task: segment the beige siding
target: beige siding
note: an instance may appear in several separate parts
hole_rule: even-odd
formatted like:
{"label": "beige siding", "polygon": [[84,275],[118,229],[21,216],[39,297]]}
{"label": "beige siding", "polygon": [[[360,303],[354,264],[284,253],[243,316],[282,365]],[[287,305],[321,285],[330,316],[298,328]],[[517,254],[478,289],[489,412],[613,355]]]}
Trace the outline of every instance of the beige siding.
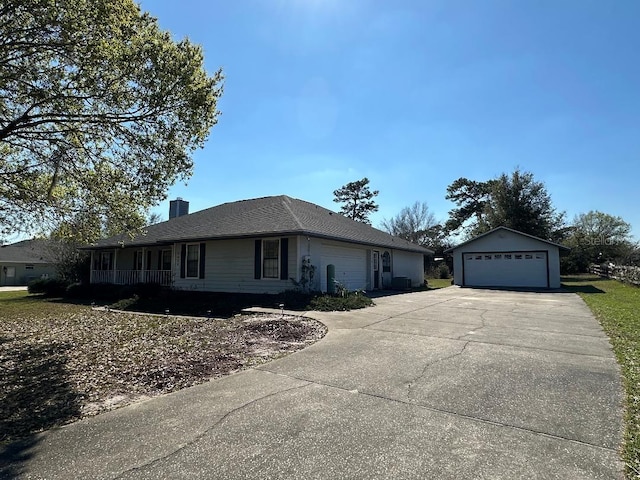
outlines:
{"label": "beige siding", "polygon": [[[277,293],[294,287],[290,280],[268,279],[254,279],[254,257],[255,239],[239,239],[237,240],[218,240],[205,242],[206,246],[205,279],[180,278],[180,260],[181,244],[176,244],[174,264],[177,272],[174,287],[178,289],[201,291],[253,293]],[[299,270],[298,265],[297,242],[295,237],[289,237],[288,262],[289,277],[294,277]]]}
{"label": "beige siding", "polygon": [[392,256],[392,269],[393,277],[407,277],[411,279],[411,283],[413,287],[419,286],[424,284],[424,262],[422,254],[403,251],[394,250]]}

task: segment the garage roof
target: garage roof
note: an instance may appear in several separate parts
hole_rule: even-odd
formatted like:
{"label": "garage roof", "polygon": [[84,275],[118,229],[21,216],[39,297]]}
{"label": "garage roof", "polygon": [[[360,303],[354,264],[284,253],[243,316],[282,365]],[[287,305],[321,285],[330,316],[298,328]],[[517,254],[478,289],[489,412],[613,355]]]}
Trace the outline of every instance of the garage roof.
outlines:
{"label": "garage roof", "polygon": [[555,246],[562,250],[570,251],[570,248],[560,244],[556,243],[531,235],[504,226],[500,226],[483,234],[476,236],[471,239],[460,244],[450,248],[444,251],[444,253],[450,253],[459,248],[465,246],[478,240],[482,238],[490,235],[498,231],[503,230],[507,231],[523,236],[545,243],[551,245]]}
{"label": "garage roof", "polygon": [[304,235],[428,254],[433,254],[433,251],[360,222],[356,221],[317,205],[284,195],[280,195],[227,203],[146,227],[146,232],[131,239],[125,235],[120,235],[101,240],[85,249],[128,246],[146,246],[187,241],[202,241],[212,239],[224,239],[295,235]]}

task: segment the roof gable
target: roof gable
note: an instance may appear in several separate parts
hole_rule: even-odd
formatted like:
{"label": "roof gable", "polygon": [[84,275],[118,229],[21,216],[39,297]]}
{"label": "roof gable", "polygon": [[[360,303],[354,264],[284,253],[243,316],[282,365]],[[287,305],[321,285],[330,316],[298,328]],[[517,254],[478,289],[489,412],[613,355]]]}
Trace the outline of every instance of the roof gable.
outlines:
{"label": "roof gable", "polygon": [[448,249],[443,252],[446,253],[450,253],[457,249],[467,246],[479,240],[495,234],[499,231],[507,231],[512,233],[518,235],[540,242],[557,247],[562,250],[570,251],[570,248],[563,245],[559,244],[522,232],[504,226],[500,226],[466,241]]}
{"label": "roof gable", "polygon": [[200,241],[204,240],[293,235],[305,235],[368,245],[432,254],[431,250],[394,236],[363,223],[355,221],[323,207],[301,200],[282,195],[245,200],[223,204],[146,227],[146,233],[131,239],[125,235],[111,237],[97,242],[94,247],[102,248],[120,246],[145,246],[186,241]]}

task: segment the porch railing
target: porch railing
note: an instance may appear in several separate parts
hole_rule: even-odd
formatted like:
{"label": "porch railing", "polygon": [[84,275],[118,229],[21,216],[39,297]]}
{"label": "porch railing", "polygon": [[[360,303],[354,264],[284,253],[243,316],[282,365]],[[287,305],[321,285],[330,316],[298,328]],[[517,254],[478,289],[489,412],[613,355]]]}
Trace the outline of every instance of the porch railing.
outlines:
{"label": "porch railing", "polygon": [[92,283],[106,283],[122,285],[131,285],[141,283],[150,283],[159,284],[165,286],[171,286],[173,278],[172,270],[116,270],[114,275],[114,270],[92,270]]}

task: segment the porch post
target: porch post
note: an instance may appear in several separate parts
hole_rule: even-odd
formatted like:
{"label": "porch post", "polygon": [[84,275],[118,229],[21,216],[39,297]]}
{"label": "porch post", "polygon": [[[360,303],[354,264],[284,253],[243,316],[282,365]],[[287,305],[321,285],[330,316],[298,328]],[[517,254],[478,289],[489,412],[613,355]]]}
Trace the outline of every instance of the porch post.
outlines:
{"label": "porch post", "polygon": [[138,281],[139,283],[143,283],[147,280],[145,279],[146,271],[146,249],[144,246],[142,249],[142,260],[141,269],[139,273]]}
{"label": "porch post", "polygon": [[113,284],[116,284],[117,276],[117,249],[118,248],[114,249],[113,268]]}
{"label": "porch post", "polygon": [[90,255],[90,284],[94,283],[93,282],[93,272],[95,264],[94,261],[94,252],[95,251],[91,250]]}

